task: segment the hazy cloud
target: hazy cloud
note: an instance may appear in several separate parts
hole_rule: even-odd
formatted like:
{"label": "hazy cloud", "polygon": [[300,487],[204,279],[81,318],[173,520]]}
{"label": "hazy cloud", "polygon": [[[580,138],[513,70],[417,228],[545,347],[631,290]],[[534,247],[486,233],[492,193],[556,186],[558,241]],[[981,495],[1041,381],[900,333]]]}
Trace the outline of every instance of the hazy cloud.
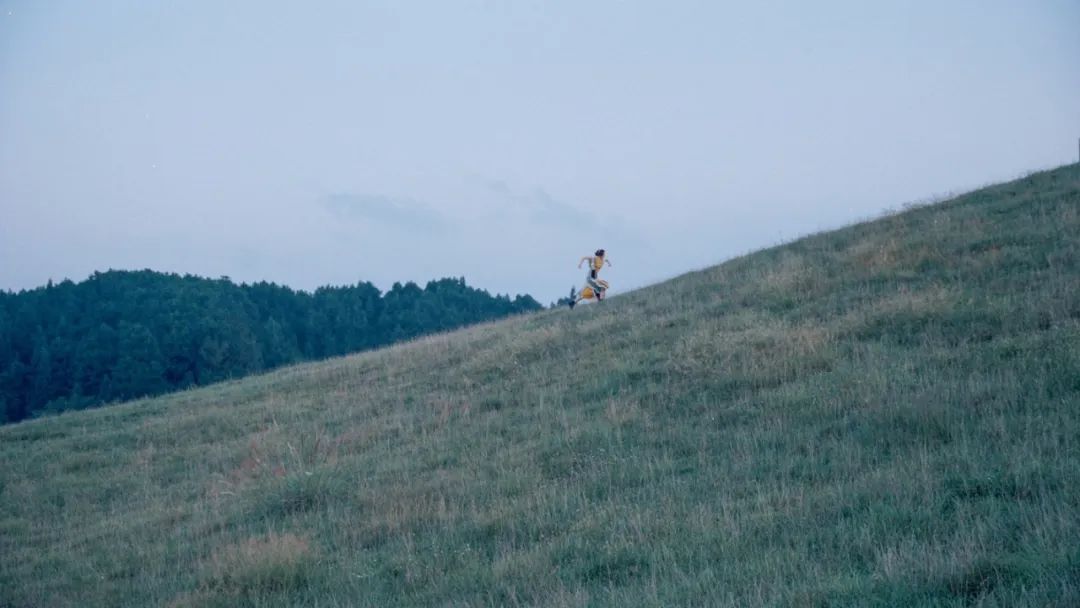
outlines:
{"label": "hazy cloud", "polygon": [[532,196],[534,206],[531,211],[532,218],[538,221],[569,227],[575,227],[586,230],[592,230],[598,228],[600,223],[595,216],[572,205],[552,198],[544,189],[538,189]]}
{"label": "hazy cloud", "polygon": [[568,232],[576,237],[587,236],[607,244],[602,246],[643,247],[646,243],[644,239],[620,217],[602,217],[578,206],[553,197],[545,188],[538,187],[527,193],[516,191],[502,180],[492,180],[488,182],[488,190],[501,200],[509,203],[525,213],[530,223],[544,225]]}
{"label": "hazy cloud", "polygon": [[518,192],[509,187],[505,182],[498,180],[491,180],[488,185],[492,193],[505,201],[509,202],[527,213],[530,220],[560,227],[585,231],[597,230],[600,226],[600,222],[594,215],[571,204],[555,199],[544,188],[537,188],[529,193]]}
{"label": "hazy cloud", "polygon": [[323,197],[319,200],[320,204],[332,213],[341,218],[360,221],[371,220],[383,225],[413,231],[438,232],[446,227],[447,222],[443,216],[426,204],[407,198],[397,198],[379,195],[340,193]]}

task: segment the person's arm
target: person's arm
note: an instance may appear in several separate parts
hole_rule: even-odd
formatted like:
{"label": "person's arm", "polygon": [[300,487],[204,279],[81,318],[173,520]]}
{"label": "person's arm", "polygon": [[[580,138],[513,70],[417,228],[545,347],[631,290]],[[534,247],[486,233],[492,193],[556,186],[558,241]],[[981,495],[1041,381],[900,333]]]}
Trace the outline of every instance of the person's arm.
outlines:
{"label": "person's arm", "polygon": [[605,258],[605,262],[608,266],[612,266],[612,265],[609,259]]}
{"label": "person's arm", "polygon": [[578,267],[580,270],[581,265],[586,261],[590,259],[589,256],[583,256],[579,262]]}

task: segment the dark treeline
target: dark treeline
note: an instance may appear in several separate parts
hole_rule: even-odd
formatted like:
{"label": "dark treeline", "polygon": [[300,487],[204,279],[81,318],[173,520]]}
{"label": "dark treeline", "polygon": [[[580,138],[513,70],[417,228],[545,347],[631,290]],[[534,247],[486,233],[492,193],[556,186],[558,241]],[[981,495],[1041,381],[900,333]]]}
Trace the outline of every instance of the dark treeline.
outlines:
{"label": "dark treeline", "polygon": [[161,393],[236,377],[299,361],[318,359],[368,349],[413,337],[541,308],[531,296],[496,296],[467,286],[462,278],[431,281],[423,289],[414,283],[396,284],[385,295],[368,282],[346,287],[325,287],[309,293],[270,283],[236,285],[226,278],[216,280],[147,271],[97,273],[81,283],[67,281],[17,293],[0,291],[0,422],[11,422],[38,415],[95,406],[108,402]]}

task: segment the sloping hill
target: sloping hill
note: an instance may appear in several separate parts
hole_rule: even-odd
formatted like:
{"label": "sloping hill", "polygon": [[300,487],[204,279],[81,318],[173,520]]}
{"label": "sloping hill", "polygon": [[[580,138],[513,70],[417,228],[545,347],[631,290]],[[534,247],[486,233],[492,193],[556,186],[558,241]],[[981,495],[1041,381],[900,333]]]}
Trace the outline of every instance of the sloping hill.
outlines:
{"label": "sloping hill", "polygon": [[0,604],[20,606],[111,605],[504,606],[839,605],[1080,605],[1080,168],[1074,165],[763,251],[582,309],[552,311],[166,397],[0,428]]}

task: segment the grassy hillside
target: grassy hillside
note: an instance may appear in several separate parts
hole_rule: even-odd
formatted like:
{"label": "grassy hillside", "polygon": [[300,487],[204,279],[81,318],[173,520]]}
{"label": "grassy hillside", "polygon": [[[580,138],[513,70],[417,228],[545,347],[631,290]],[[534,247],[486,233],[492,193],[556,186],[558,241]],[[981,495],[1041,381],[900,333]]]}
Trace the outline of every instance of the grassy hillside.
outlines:
{"label": "grassy hillside", "polygon": [[0,428],[0,604],[17,606],[150,605],[191,606],[435,606],[910,605],[1064,606],[1080,604],[1080,172],[1074,165],[764,251],[591,306],[540,313],[377,351],[160,398]]}

